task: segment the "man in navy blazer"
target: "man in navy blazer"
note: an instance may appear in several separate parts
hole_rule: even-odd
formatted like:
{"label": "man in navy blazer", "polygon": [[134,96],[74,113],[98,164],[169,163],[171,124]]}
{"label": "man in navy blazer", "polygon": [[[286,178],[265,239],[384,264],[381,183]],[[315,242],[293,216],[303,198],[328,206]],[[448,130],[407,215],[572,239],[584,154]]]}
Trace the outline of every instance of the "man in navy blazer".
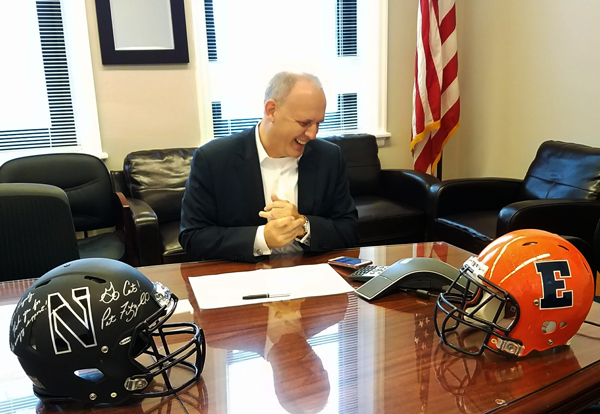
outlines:
{"label": "man in navy blazer", "polygon": [[324,119],[326,102],[320,82],[314,75],[280,72],[270,81],[265,94],[265,110],[263,118],[257,126],[234,135],[209,142],[195,151],[182,203],[180,242],[187,254],[199,260],[216,258],[240,261],[256,261],[271,254],[299,251],[324,251],[355,246],[358,240],[358,215],[348,187],[345,162],[338,146],[327,141],[315,139],[319,124]]}

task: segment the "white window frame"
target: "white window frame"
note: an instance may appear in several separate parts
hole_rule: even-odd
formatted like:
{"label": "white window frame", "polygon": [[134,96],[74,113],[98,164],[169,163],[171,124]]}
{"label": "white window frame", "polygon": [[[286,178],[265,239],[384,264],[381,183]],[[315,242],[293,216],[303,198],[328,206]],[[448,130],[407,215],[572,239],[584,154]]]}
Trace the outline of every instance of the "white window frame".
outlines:
{"label": "white window frame", "polygon": [[102,150],[95,91],[85,2],[81,0],[60,0],[70,83],[70,87],[78,146],[65,147],[35,148],[29,149],[0,151],[0,164],[12,159],[27,156],[51,153],[81,152],[91,154],[106,160],[107,156]]}
{"label": "white window frame", "polygon": [[[359,47],[365,54],[363,61],[369,63],[368,90],[371,94],[359,103],[358,110],[362,113],[368,113],[367,117],[371,122],[363,132],[376,135],[379,147],[384,145],[386,139],[391,135],[387,130],[387,84],[388,50],[388,0],[367,0],[358,2],[358,19],[357,24],[366,27],[374,27],[379,30],[367,30],[365,35],[359,36]],[[191,11],[194,30],[194,50],[197,93],[201,136],[201,144],[205,144],[214,138],[212,116],[212,108],[208,75],[208,52],[206,34],[206,25],[204,5],[204,0],[194,0],[191,5]],[[365,45],[377,45],[377,47],[365,47]],[[262,117],[261,113],[256,117]]]}

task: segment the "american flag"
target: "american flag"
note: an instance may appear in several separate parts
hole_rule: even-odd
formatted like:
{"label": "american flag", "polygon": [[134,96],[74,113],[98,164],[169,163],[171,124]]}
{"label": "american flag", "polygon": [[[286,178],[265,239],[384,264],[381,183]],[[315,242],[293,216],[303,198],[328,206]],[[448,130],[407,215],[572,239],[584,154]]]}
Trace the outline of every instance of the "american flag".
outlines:
{"label": "american flag", "polygon": [[437,337],[434,330],[434,325],[432,319],[433,312],[429,312],[425,314],[419,313],[414,313],[414,342],[416,358],[416,362],[417,378],[419,386],[419,394],[421,406],[420,412],[423,413],[427,411],[427,405],[429,401],[429,383],[431,367],[431,361],[433,342],[433,338]]}
{"label": "american flag", "polygon": [[417,25],[417,42],[415,68],[415,80],[413,92],[413,109],[411,139],[411,149],[413,156],[415,170],[432,174],[440,159],[443,147],[459,126],[460,104],[459,98],[457,44],[455,0],[420,0]]}

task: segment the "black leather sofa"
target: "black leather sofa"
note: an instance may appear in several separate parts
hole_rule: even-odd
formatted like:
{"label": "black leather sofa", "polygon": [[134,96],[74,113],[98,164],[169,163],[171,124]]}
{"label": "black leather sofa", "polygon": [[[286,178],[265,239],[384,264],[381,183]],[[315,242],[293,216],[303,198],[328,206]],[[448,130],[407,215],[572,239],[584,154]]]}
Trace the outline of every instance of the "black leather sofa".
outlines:
{"label": "black leather sofa", "polygon": [[523,179],[495,178],[480,178],[447,180],[431,187],[432,203],[432,217],[430,233],[432,239],[444,241],[477,254],[494,239],[513,230],[531,228],[546,230],[568,238],[582,239],[588,246],[576,245],[587,257],[591,256],[587,252],[593,244],[593,234],[600,217],[600,148],[558,141],[546,141],[540,145],[536,155]]}
{"label": "black leather sofa", "polygon": [[[346,160],[350,190],[356,204],[359,215],[360,246],[392,244],[425,241],[427,237],[426,231],[429,218],[428,195],[431,186],[439,182],[436,177],[411,170],[382,170],[378,155],[378,149],[375,136],[366,134],[359,134],[322,138],[339,145]],[[129,200],[132,225],[136,233],[132,235],[135,253],[134,264],[138,266],[189,261],[178,241],[181,201],[195,148],[176,148],[170,149],[137,151],[126,155],[123,171],[111,171],[116,190],[123,192]]]}

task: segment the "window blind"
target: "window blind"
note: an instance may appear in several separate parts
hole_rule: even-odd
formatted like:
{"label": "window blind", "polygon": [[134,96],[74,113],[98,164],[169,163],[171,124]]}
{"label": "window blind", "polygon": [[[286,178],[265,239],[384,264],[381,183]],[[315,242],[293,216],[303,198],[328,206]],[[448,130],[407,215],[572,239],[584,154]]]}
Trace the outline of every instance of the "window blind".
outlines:
{"label": "window blind", "polygon": [[336,4],[337,24],[337,50],[338,56],[357,56],[358,51],[357,46],[357,0],[337,0]]}
{"label": "window blind", "polygon": [[36,7],[42,53],[44,74],[50,114],[50,127],[0,131],[0,151],[20,150],[25,149],[76,146],[77,142],[66,51],[60,0],[37,0]]}
{"label": "window blind", "polygon": [[213,62],[217,61],[217,50],[215,28],[214,19],[213,0],[205,0],[205,15],[206,23],[207,39],[207,43],[208,55],[209,61]]}

